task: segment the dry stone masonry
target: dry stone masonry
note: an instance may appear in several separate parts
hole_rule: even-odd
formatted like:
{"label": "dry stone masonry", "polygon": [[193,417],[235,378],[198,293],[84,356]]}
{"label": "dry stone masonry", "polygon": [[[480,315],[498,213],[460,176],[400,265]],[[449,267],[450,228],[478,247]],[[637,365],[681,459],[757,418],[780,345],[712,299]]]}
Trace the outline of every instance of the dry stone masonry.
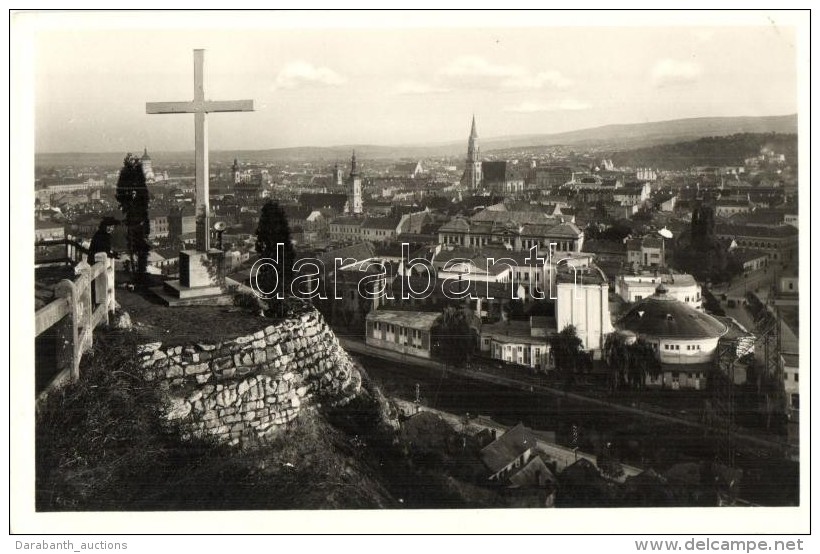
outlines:
{"label": "dry stone masonry", "polygon": [[157,381],[167,394],[168,404],[165,416],[168,421],[181,427],[184,437],[215,438],[220,441],[236,444],[252,439],[263,439],[281,426],[296,418],[303,406],[313,402],[339,406],[350,401],[361,390],[361,376],[354,363],[318,312],[313,311],[268,327],[250,335],[242,336],[216,344],[195,344],[165,347],[159,342],[141,345],[140,352],[147,379]]}

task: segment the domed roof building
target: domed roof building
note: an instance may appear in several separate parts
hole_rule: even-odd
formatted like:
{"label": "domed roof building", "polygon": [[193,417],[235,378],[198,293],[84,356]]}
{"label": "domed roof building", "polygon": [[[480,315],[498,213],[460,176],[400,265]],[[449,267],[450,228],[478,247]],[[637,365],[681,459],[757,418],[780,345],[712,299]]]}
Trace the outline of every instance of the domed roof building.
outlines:
{"label": "domed roof building", "polygon": [[706,368],[714,359],[719,341],[729,330],[727,324],[712,316],[697,310],[669,295],[665,286],[662,284],[657,287],[655,294],[638,302],[615,323],[619,330],[632,332],[640,339],[652,345],[659,360],[664,365],[662,382],[668,383],[667,378],[671,379],[674,389],[683,372],[688,385],[700,389],[699,381],[705,378]]}

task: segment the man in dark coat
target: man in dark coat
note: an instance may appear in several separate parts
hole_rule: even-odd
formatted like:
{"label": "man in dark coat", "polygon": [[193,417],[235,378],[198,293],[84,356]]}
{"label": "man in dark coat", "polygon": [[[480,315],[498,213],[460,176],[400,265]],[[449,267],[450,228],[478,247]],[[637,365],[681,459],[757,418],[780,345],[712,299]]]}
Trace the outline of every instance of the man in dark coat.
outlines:
{"label": "man in dark coat", "polygon": [[98,253],[105,253],[110,257],[119,258],[119,254],[112,249],[112,236],[115,226],[119,224],[118,220],[112,217],[104,217],[100,223],[98,229],[93,236],[91,242],[87,261],[92,266],[95,262],[95,255]]}

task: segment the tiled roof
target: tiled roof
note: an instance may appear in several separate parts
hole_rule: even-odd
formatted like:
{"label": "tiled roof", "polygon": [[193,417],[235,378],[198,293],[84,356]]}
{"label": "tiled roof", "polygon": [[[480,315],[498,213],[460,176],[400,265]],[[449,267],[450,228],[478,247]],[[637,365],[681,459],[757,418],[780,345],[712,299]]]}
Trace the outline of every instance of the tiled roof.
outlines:
{"label": "tiled roof", "polygon": [[377,229],[396,230],[401,219],[397,217],[367,217],[360,227],[367,229]]}
{"label": "tiled roof", "polygon": [[547,467],[539,456],[535,456],[519,471],[512,475],[509,479],[510,486],[517,488],[536,486],[541,486],[539,480],[543,480],[543,483],[557,483],[556,477]]}
{"label": "tiled roof", "polygon": [[440,312],[401,311],[381,310],[376,311],[371,311],[367,316],[367,321],[376,321],[384,323],[393,324],[408,328],[424,330],[429,330],[435,323],[438,318],[442,316]]}
{"label": "tiled roof", "polygon": [[480,457],[487,468],[494,474],[501,470],[512,462],[528,450],[536,447],[536,440],[528,428],[521,423],[510,429],[495,441],[484,448],[480,451]]}
{"label": "tiled roof", "polygon": [[715,227],[715,234],[742,237],[764,238],[797,236],[799,233],[798,229],[790,225],[786,225],[775,227],[767,227],[748,225],[717,224]]}

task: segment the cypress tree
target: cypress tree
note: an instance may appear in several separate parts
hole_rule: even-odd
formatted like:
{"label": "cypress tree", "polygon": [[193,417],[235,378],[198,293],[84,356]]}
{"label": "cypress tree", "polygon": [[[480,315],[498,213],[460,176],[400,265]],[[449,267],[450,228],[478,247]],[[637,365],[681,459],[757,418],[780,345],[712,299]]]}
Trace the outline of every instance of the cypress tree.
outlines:
{"label": "cypress tree", "polygon": [[[138,158],[129,153],[125,157],[123,167],[120,172],[116,188],[116,198],[125,217],[126,234],[128,251],[132,264],[132,270],[138,282],[142,281],[146,275],[148,254],[150,250],[150,245],[148,238],[150,231],[150,222],[148,213],[149,195],[141,162]],[[134,270],[136,260],[136,272]]]}
{"label": "cypress tree", "polygon": [[[286,216],[281,207],[276,202],[268,201],[263,207],[261,212],[256,235],[256,250],[261,258],[277,259],[277,244],[283,244],[282,256],[275,265],[278,276],[277,281],[271,266],[263,266],[258,276],[258,282],[264,292],[275,291],[276,295],[288,296],[290,292],[290,285],[294,275],[292,270],[296,257]],[[269,303],[270,307],[282,306],[274,297]]]}

